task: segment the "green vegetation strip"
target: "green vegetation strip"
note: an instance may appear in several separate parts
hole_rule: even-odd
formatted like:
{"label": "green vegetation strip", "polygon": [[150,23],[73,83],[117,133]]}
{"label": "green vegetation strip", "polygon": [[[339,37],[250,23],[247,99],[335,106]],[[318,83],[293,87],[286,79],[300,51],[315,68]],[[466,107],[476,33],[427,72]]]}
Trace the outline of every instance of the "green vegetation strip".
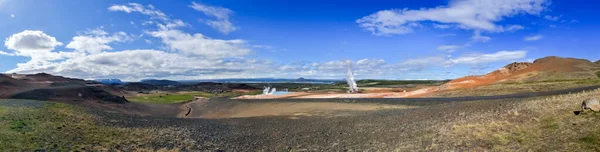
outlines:
{"label": "green vegetation strip", "polygon": [[143,95],[132,96],[127,98],[128,101],[136,102],[149,103],[161,104],[176,103],[185,102],[194,99],[194,97],[203,97],[207,98],[222,97],[235,97],[243,95],[254,95],[262,93],[259,91],[254,91],[252,92],[245,93],[239,92],[228,92],[216,94],[212,93],[204,92],[192,92],[170,93],[159,93]]}

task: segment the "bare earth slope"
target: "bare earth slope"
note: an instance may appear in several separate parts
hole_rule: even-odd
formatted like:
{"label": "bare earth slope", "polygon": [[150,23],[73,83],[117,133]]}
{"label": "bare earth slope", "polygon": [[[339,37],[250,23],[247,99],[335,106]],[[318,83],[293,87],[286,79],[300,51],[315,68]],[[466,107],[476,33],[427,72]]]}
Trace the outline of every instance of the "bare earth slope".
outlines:
{"label": "bare earth slope", "polygon": [[472,88],[492,84],[498,82],[524,82],[547,81],[555,80],[578,79],[598,79],[595,73],[600,70],[600,65],[594,63],[587,60],[570,58],[564,58],[552,56],[535,60],[533,63],[519,62],[512,63],[500,69],[485,75],[479,76],[469,76],[456,79],[445,84],[444,87],[448,89],[465,88]]}

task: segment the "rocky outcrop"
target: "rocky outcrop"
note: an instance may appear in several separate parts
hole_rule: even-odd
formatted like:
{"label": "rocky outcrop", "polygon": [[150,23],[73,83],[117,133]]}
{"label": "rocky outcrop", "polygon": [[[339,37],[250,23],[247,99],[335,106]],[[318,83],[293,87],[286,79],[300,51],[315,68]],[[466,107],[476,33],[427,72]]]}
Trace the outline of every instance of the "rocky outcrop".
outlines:
{"label": "rocky outcrop", "polygon": [[532,65],[532,63],[528,62],[516,62],[509,64],[504,67],[505,68],[509,70],[511,72],[513,72],[519,70],[524,69]]}
{"label": "rocky outcrop", "polygon": [[533,64],[529,62],[514,62],[512,63],[507,65],[502,68],[499,69],[495,71],[490,73],[490,74],[503,75],[508,75],[520,70],[525,69],[531,66]]}

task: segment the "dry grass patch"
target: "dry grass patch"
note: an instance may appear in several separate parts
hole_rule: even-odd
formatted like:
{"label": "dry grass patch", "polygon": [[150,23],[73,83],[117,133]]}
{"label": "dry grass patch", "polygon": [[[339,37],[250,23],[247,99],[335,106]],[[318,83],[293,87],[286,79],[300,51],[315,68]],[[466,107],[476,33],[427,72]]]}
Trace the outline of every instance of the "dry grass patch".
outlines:
{"label": "dry grass patch", "polygon": [[[513,107],[503,112],[485,112],[469,115],[467,118],[449,123],[447,127],[442,127],[440,131],[447,140],[443,140],[446,145],[455,147],[459,149],[503,151],[587,151],[600,150],[600,113],[593,113],[590,111],[578,116],[574,115],[573,111],[578,109],[583,100],[595,96],[600,96],[600,90],[590,92],[532,99],[524,99],[524,101],[519,102]],[[527,114],[522,114],[525,110]]]}

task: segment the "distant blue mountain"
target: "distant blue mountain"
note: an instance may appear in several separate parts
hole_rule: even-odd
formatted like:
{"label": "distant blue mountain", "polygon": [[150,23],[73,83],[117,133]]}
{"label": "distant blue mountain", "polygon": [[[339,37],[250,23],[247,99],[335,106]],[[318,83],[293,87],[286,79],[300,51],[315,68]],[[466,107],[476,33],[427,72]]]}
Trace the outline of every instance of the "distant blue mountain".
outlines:
{"label": "distant blue mountain", "polygon": [[248,79],[241,78],[237,79],[221,79],[199,80],[188,80],[180,81],[178,82],[189,84],[203,82],[207,82],[228,83],[304,83],[323,84],[330,84],[341,81],[345,81],[343,80],[336,80],[314,79],[310,79],[300,78],[296,79],[274,78],[252,78]]}
{"label": "distant blue mountain", "polygon": [[119,79],[96,79],[95,81],[99,82],[103,84],[123,84],[126,82],[123,82]]}
{"label": "distant blue mountain", "polygon": [[155,85],[163,86],[170,85],[181,85],[181,83],[176,81],[168,80],[164,80],[148,79],[143,79],[145,80],[141,80],[140,83]]}

